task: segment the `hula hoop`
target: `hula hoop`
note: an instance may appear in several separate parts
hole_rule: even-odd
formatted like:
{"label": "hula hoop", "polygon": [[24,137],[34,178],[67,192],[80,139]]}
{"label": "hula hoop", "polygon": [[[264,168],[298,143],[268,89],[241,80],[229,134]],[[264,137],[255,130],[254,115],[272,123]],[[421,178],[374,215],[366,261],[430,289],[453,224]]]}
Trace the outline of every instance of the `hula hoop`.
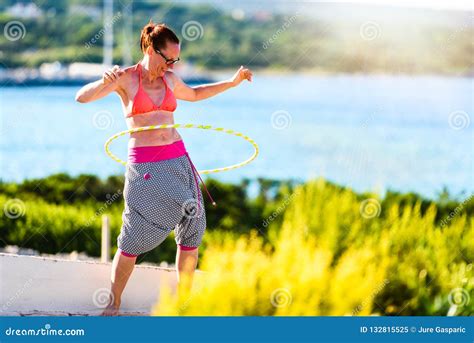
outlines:
{"label": "hula hoop", "polygon": [[254,151],[253,155],[243,162],[226,167],[199,171],[200,174],[207,174],[221,172],[239,168],[248,164],[258,156],[259,148],[255,141],[249,137],[239,132],[221,127],[216,128],[209,125],[181,124],[164,124],[162,125],[155,125],[129,129],[118,133],[110,137],[106,142],[104,146],[107,154],[110,157],[115,161],[125,166],[127,165],[127,162],[122,160],[111,152],[109,146],[112,141],[128,133],[132,133],[137,132],[157,129],[166,128],[193,128],[207,130],[212,130],[229,134],[242,138],[253,145]]}

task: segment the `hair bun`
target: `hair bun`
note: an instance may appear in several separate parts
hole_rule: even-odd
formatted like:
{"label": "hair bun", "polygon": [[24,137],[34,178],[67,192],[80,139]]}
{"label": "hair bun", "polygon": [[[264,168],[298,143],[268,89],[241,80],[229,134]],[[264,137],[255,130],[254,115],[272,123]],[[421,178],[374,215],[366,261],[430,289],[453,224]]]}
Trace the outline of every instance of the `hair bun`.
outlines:
{"label": "hair bun", "polygon": [[167,27],[164,23],[153,23],[151,19],[143,28],[141,32],[140,45],[141,49],[144,54],[149,46],[157,49],[161,49],[165,47],[168,42],[179,44],[179,40],[172,30]]}

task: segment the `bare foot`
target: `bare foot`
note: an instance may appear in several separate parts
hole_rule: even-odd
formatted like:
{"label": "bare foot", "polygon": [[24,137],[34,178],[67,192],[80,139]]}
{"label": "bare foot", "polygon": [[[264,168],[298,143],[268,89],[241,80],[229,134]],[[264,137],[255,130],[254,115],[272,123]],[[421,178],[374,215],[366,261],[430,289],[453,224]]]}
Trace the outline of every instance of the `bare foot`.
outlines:
{"label": "bare foot", "polygon": [[100,316],[116,316],[120,313],[119,312],[120,305],[109,303]]}

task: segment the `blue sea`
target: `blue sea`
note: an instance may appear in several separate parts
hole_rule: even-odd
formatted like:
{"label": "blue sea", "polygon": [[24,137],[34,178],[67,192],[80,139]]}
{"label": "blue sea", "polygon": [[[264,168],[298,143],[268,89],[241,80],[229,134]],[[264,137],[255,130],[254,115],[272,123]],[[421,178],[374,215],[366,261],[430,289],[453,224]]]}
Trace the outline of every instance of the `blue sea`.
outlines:
{"label": "blue sea", "polygon": [[[254,139],[259,145],[260,153],[256,160],[245,167],[211,176],[223,181],[237,183],[243,178],[265,178],[305,180],[321,176],[359,191],[373,191],[382,194],[389,189],[404,192],[411,191],[433,198],[446,187],[453,196],[466,197],[474,191],[474,127],[473,78],[426,76],[394,76],[334,75],[330,76],[286,75],[256,75],[252,81],[200,102],[179,101],[175,119],[176,123],[206,124],[240,131]],[[20,181],[26,178],[38,178],[64,171],[74,176],[82,173],[95,174],[104,178],[110,175],[124,174],[125,168],[105,155],[104,143],[112,134],[126,129],[119,98],[114,94],[88,104],[75,103],[74,96],[79,87],[42,87],[20,88],[1,88],[1,128],[0,132],[1,168],[0,178],[5,181]],[[182,129],[181,133],[191,157],[199,170],[218,168],[241,162],[251,156],[253,149],[249,143],[239,138],[208,130]],[[126,159],[127,135],[111,143],[111,150],[122,159]]]}

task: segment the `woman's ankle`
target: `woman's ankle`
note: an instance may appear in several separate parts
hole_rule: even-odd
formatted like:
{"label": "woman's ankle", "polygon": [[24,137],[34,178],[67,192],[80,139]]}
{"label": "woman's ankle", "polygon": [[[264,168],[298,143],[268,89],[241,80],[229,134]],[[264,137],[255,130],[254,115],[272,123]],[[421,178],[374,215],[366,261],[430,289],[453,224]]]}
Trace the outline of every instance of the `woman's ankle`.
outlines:
{"label": "woman's ankle", "polygon": [[120,307],[121,303],[121,299],[119,297],[115,297],[111,292],[109,299],[108,306],[119,307]]}

